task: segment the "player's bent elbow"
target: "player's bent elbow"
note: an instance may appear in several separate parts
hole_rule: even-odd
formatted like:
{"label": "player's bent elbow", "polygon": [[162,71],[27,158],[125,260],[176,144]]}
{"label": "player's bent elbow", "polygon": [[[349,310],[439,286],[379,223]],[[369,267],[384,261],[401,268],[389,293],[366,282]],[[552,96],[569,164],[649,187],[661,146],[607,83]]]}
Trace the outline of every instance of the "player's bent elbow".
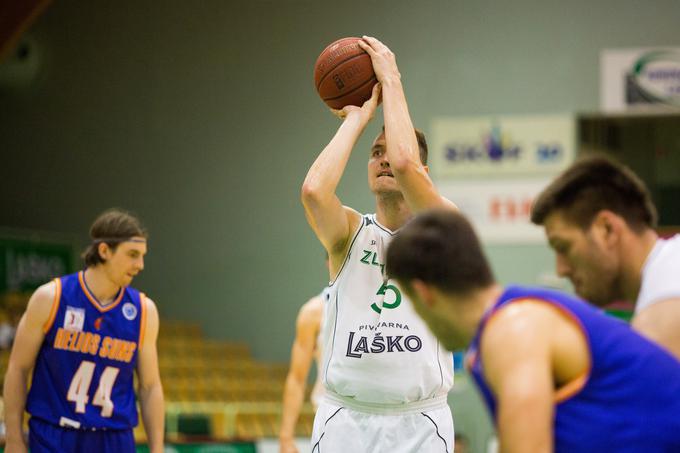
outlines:
{"label": "player's bent elbow", "polygon": [[411,157],[411,148],[407,145],[401,144],[397,146],[399,151],[397,156],[395,157],[390,156],[390,167],[394,173],[403,174],[414,168],[418,166],[418,162]]}
{"label": "player's bent elbow", "polygon": [[163,387],[161,382],[162,381],[158,380],[156,381],[141,383],[140,381],[139,389],[140,397],[144,398],[155,393],[158,396],[163,400],[164,399],[163,394]]}
{"label": "player's bent elbow", "polygon": [[302,186],[301,189],[301,199],[303,202],[315,196],[316,190],[313,185],[309,182],[305,181]]}
{"label": "player's bent elbow", "polygon": [[438,209],[442,209],[449,210],[455,212],[459,212],[459,209],[457,205],[453,202],[443,197],[441,197],[440,206],[437,206]]}
{"label": "player's bent elbow", "polygon": [[320,202],[322,198],[321,190],[317,185],[306,180],[303,184],[301,191],[301,200],[304,205],[316,204]]}

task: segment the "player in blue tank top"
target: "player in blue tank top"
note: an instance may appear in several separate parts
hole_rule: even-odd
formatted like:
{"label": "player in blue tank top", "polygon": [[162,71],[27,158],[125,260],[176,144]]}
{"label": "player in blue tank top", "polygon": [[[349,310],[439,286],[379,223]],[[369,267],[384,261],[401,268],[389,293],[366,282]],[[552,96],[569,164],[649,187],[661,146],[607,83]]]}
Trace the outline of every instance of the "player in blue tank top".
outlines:
{"label": "player in blue tank top", "polygon": [[[128,213],[111,209],[98,217],[90,229],[92,243],[83,256],[87,267],[84,271],[58,278],[35,291],[20,322],[8,365],[4,389],[7,435],[6,452],[27,451],[22,432],[22,421],[24,409],[31,415],[29,422],[29,444],[31,452],[135,452],[133,430],[138,421],[133,381],[135,370],[139,378],[139,399],[150,448],[153,453],[163,452],[164,405],[156,348],[158,328],[158,314],[153,302],[138,291],[128,286],[136,275],[143,270],[147,234],[137,219]],[[27,380],[33,368],[31,388],[27,396]]]}
{"label": "player in blue tank top", "polygon": [[388,249],[386,268],[389,276],[398,280],[413,302],[416,310],[446,347],[452,350],[468,345],[468,366],[495,420],[502,452],[539,452],[680,452],[680,363],[669,352],[636,333],[626,324],[604,314],[583,301],[557,291],[513,286],[504,289],[496,283],[473,228],[460,213],[432,211],[418,217],[403,228]]}

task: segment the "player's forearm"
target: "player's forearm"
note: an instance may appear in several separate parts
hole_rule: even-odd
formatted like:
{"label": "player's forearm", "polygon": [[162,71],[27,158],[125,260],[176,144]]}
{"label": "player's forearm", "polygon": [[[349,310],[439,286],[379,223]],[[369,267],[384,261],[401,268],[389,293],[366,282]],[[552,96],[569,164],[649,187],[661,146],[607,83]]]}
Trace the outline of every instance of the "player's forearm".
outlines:
{"label": "player's forearm", "polygon": [[316,159],[308,172],[303,185],[303,198],[334,195],[337,187],[343,174],[353,148],[365,127],[357,115],[350,115],[345,119],[332,139]]}
{"label": "player's forearm", "polygon": [[402,85],[398,77],[383,82],[383,106],[386,137],[386,152],[392,169],[395,173],[406,171],[410,165],[420,163],[418,145]]}
{"label": "player's forearm", "polygon": [[140,400],[142,416],[150,450],[151,453],[163,453],[164,418],[165,411],[164,408],[164,400],[162,386],[160,382],[145,389],[140,389]]}
{"label": "player's forearm", "polygon": [[23,442],[23,416],[26,402],[28,373],[15,368],[10,365],[5,376],[3,392],[4,402],[4,413],[6,429],[6,435],[7,441],[19,441]]}
{"label": "player's forearm", "polygon": [[281,426],[279,436],[280,440],[288,440],[293,438],[295,433],[295,427],[300,413],[304,398],[305,387],[305,383],[300,381],[294,377],[289,376],[286,381],[284,390],[282,414]]}

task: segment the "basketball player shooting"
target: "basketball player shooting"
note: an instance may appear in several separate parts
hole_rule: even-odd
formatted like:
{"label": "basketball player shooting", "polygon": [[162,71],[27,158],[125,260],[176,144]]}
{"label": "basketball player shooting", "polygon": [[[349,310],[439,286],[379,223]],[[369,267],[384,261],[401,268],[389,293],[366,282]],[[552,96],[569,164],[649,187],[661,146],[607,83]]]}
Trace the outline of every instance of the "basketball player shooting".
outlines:
{"label": "basketball player shooting", "polygon": [[[312,452],[451,452],[454,436],[453,421],[446,397],[453,383],[452,356],[442,347],[413,310],[411,303],[396,283],[385,278],[384,267],[386,249],[396,231],[417,212],[435,207],[455,209],[454,204],[440,196],[428,175],[426,142],[421,132],[415,130],[411,120],[395,57],[388,47],[373,37],[363,37],[359,44],[370,56],[378,83],[373,89],[371,98],[360,107],[349,105],[335,112],[343,121],[337,132],[309,169],[302,188],[302,201],[309,224],[330,256],[330,296],[325,323],[330,341],[325,347],[322,379],[327,391],[316,414],[312,439]],[[373,142],[368,161],[368,184],[376,200],[376,214],[363,215],[343,205],[335,193],[354,146],[377,109],[382,94],[384,130]]]}

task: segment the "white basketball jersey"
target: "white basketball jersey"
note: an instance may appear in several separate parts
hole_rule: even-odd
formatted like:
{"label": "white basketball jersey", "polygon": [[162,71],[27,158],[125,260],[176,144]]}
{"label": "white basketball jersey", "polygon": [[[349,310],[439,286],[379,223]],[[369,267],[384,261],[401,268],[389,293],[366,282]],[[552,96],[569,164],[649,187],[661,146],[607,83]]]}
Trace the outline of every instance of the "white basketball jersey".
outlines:
{"label": "white basketball jersey", "polygon": [[425,400],[447,394],[453,384],[453,370],[452,353],[445,350],[414,310],[411,303],[395,282],[384,278],[384,266],[387,248],[394,233],[377,223],[374,215],[364,215],[357,231],[353,237],[348,254],[335,280],[329,284],[329,299],[324,315],[325,328],[323,382],[328,390],[346,398],[352,398],[359,402],[385,404],[403,404]]}
{"label": "white basketball jersey", "polygon": [[636,313],[653,304],[662,300],[674,298],[680,298],[680,235],[676,235],[668,239],[658,239],[654,247],[647,258],[642,270],[642,277],[641,286],[635,308]]}

